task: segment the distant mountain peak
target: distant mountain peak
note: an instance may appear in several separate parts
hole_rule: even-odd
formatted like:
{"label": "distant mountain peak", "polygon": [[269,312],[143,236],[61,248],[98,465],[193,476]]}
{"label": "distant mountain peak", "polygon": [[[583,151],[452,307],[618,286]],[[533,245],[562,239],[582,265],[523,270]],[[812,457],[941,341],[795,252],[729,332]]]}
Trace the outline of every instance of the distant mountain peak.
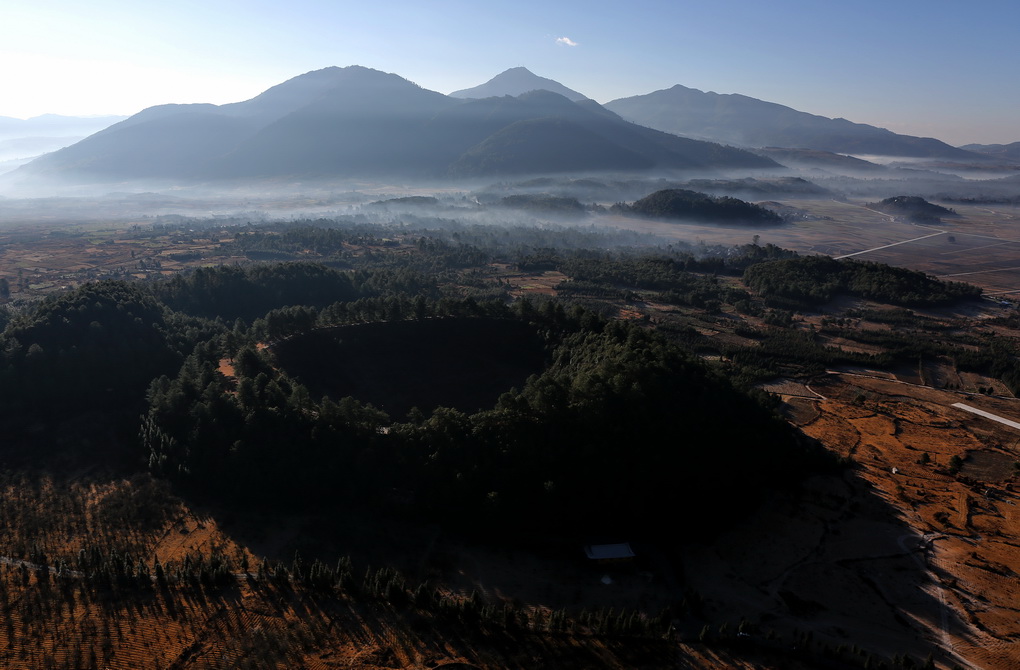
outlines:
{"label": "distant mountain peak", "polygon": [[673,134],[744,147],[777,147],[805,149],[852,155],[880,155],[927,158],[936,157],[960,160],[981,160],[979,155],[952,147],[938,140],[897,134],[883,128],[852,122],[842,118],[830,118],[799,111],[781,104],[764,101],[739,94],[722,94],[702,91],[677,84],[668,89],[608,102],[603,106],[632,122]]}
{"label": "distant mountain peak", "polygon": [[127,178],[236,179],[252,177],[398,175],[422,176],[545,173],[566,171],[672,169],[702,167],[776,168],[773,160],[713,144],[691,141],[631,124],[588,99],[519,66],[492,80],[501,88],[481,99],[460,100],[423,88],[399,76],[359,66],[324,68],[293,77],[246,101],[226,104],[164,105],[147,109],[80,142],[22,165],[20,175],[41,177],[56,175],[85,182]]}
{"label": "distant mountain peak", "polygon": [[477,98],[498,97],[508,95],[515,97],[522,94],[537,90],[544,90],[559,94],[574,102],[588,100],[586,96],[563,85],[551,79],[536,75],[522,65],[508,69],[497,75],[485,83],[475,87],[452,92],[448,95],[457,98]]}

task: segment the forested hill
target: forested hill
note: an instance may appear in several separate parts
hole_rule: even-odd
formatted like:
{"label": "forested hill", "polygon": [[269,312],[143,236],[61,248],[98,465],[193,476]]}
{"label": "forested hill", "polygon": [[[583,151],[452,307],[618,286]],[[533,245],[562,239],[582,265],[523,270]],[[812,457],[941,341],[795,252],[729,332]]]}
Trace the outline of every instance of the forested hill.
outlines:
{"label": "forested hill", "polygon": [[[577,303],[483,300],[443,295],[434,278],[408,269],[377,268],[342,273],[313,263],[208,268],[152,285],[108,281],[84,285],[14,318],[0,336],[0,379],[4,389],[20,389],[0,407],[0,423],[14,435],[46,418],[43,432],[75,430],[75,440],[46,439],[48,451],[73,443],[76,462],[94,462],[111,449],[119,453],[118,468],[143,463],[192,493],[219,498],[223,503],[304,509],[324,505],[391,507],[395,490],[415,499],[414,513],[472,533],[601,532],[616,530],[660,536],[659,510],[701,510],[683,519],[688,528],[718,528],[748,510],[765,487],[776,486],[826,462],[775,416],[679,346],[641,323],[607,320]],[[486,390],[489,404],[468,410],[429,406],[426,399],[407,396],[416,366],[378,363],[387,376],[373,381],[381,405],[388,405],[386,385],[397,385],[405,395],[398,415],[390,416],[357,397],[328,397],[333,381],[320,379],[313,392],[299,378],[309,367],[278,361],[273,344],[361,322],[394,348],[358,350],[389,359],[438,328],[463,330],[451,355],[463,357],[463,378],[496,379],[490,372],[503,365],[507,388]],[[321,355],[334,356],[329,347],[345,347],[342,330],[338,338],[320,340]],[[445,246],[421,243],[417,255],[445,254]],[[528,360],[501,361],[510,352],[519,352],[527,340]],[[106,445],[101,453],[80,451],[98,438]],[[478,327],[456,327],[466,319],[479,320]],[[727,487],[713,484],[724,470]]]}
{"label": "forested hill", "polygon": [[[638,325],[603,321],[581,311],[530,312],[525,302],[514,309],[490,303],[478,318],[506,320],[509,327],[522,319],[547,337],[550,363],[518,390],[508,389],[491,408],[469,413],[443,407],[397,420],[355,400],[314,396],[248,344],[237,353],[236,380],[215,373],[219,350],[203,350],[190,357],[177,375],[154,381],[142,435],[153,469],[187,487],[254,504],[265,504],[265,491],[272,490],[274,504],[307,505],[367,502],[383,505],[394,489],[414,498],[416,513],[466,532],[484,535],[613,532],[629,532],[669,539],[662,531],[657,510],[676,509],[687,528],[715,529],[739,517],[766,487],[778,485],[820,464],[810,446],[800,443],[783,423],[660,336]],[[488,342],[462,343],[462,356],[476,359]],[[414,321],[392,330],[415,338]],[[725,473],[726,488],[713,483]]]}
{"label": "forested hill", "polygon": [[768,209],[748,202],[727,196],[715,197],[699,192],[683,189],[664,189],[653,193],[629,205],[620,203],[614,206],[615,211],[635,213],[646,217],[750,225],[775,225],[783,222],[781,217]]}
{"label": "forested hill", "polygon": [[[147,467],[191,492],[240,504],[293,507],[370,505],[379,512],[426,517],[470,533],[481,527],[503,534],[629,531],[662,537],[661,509],[675,510],[687,528],[724,526],[765,490],[827,464],[755,395],[748,384],[789,365],[815,365],[851,355],[827,348],[791,328],[790,306],[814,305],[843,293],[899,304],[942,304],[977,295],[976,289],[877,264],[795,256],[772,245],[717,249],[608,252],[589,243],[593,231],[522,230],[516,239],[491,225],[409,233],[404,227],[391,248],[364,226],[341,227],[325,222],[249,229],[221,243],[227,251],[316,253],[347,270],[306,262],[204,267],[160,282],[94,282],[12,313],[0,337],[0,426],[27,450],[38,457],[61,449],[78,463],[104,462],[96,445],[119,451],[118,468]],[[701,311],[705,324],[731,320],[740,331],[738,338],[707,339],[686,320]],[[513,299],[522,283],[547,279],[558,275],[553,297]],[[1004,378],[1020,378],[1012,357],[983,355],[979,365],[995,366]],[[457,365],[431,367],[414,361],[440,352]],[[455,374],[450,393],[438,393],[431,377]],[[645,311],[647,305],[681,305],[684,310]],[[700,356],[707,351],[721,362],[711,367]]]}
{"label": "forested hill", "polygon": [[917,271],[880,264],[849,259],[837,260],[824,256],[806,256],[760,263],[749,267],[744,271],[744,279],[748,286],[768,298],[798,306],[822,305],[840,294],[857,296],[896,305],[911,306],[945,305],[980,296],[981,290],[969,284],[939,280]]}
{"label": "forested hill", "polygon": [[911,220],[922,222],[927,221],[937,221],[944,217],[955,217],[956,213],[948,208],[933,204],[918,196],[896,196],[877,202],[867,204],[871,208],[891,215],[905,217]]}

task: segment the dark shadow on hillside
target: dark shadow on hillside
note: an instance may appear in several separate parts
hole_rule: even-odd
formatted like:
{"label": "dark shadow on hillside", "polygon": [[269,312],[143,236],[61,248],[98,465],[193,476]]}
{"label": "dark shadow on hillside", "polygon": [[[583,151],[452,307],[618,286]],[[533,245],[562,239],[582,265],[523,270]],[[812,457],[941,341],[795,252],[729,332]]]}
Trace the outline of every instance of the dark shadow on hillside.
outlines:
{"label": "dark shadow on hillside", "polygon": [[[972,630],[944,601],[940,592],[954,582],[950,576],[931,566],[932,541],[905,522],[900,512],[857,474],[849,470],[841,476],[816,476],[794,491],[777,494],[753,514],[709,543],[692,543],[679,559],[690,586],[704,602],[704,617],[714,627],[746,620],[750,638],[713,635],[723,644],[752,643],[802,659],[815,658],[826,667],[863,667],[865,651],[876,657],[871,663],[907,653],[920,665],[931,652],[936,662],[951,666],[961,661],[942,645],[944,632],[957,639],[966,639]],[[690,621],[685,628],[686,636],[697,636],[699,621]],[[851,653],[854,644],[862,650],[862,654]]]}
{"label": "dark shadow on hillside", "polygon": [[[414,585],[422,581],[480,593],[485,601],[500,602],[503,598],[531,606],[562,607],[573,617],[604,606],[618,596],[618,608],[635,606],[634,582],[647,582],[673,594],[674,641],[736,658],[769,659],[795,667],[861,668],[870,654],[872,664],[908,654],[920,666],[930,653],[938,664],[950,667],[963,661],[942,645],[943,631],[956,641],[967,640],[973,630],[939,595],[954,584],[953,575],[931,564],[932,542],[903,520],[900,513],[852,470],[840,474],[816,475],[794,490],[775,492],[764,498],[760,507],[710,540],[687,536],[678,546],[669,535],[685,531],[674,525],[657,541],[637,543],[650,554],[631,566],[592,567],[555,537],[526,546],[488,547],[468,542],[438,527],[410,524],[366,511],[349,510],[347,515],[266,516],[209,510],[228,534],[244,545],[287,561],[298,551],[305,560],[335,561],[338,555],[350,555],[357,566],[394,566]],[[649,617],[658,614],[663,603],[647,601]],[[611,585],[597,579],[601,574],[614,575]],[[699,639],[706,626],[709,632],[703,644]]]}
{"label": "dark shadow on hillside", "polygon": [[517,320],[471,318],[457,318],[372,323],[316,330],[275,344],[273,350],[282,368],[308,387],[313,394],[338,400],[349,395],[384,410],[398,421],[414,406],[426,412],[441,406],[471,412],[491,408],[501,394],[515,387],[521,388],[529,375],[541,373],[545,362],[544,345],[532,326]]}

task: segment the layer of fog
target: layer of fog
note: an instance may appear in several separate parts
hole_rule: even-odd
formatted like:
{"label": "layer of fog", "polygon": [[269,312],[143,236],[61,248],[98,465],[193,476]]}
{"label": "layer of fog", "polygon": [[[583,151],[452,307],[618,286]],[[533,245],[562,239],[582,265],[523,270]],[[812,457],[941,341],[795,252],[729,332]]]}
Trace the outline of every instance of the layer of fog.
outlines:
{"label": "layer of fog", "polygon": [[948,178],[955,177],[966,180],[977,181],[995,180],[1020,174],[1020,164],[1010,161],[991,158],[983,162],[963,162],[952,159],[924,158],[912,158],[896,156],[868,155],[855,155],[851,157],[885,167],[902,171],[917,170],[944,176]]}
{"label": "layer of fog", "polygon": [[121,116],[77,117],[48,114],[24,120],[7,117],[0,117],[0,175],[8,173],[40,156],[69,146],[126,118]]}
{"label": "layer of fog", "polygon": [[[406,219],[455,220],[472,224],[517,225],[537,224],[604,225],[597,212],[619,202],[629,203],[665,188],[679,188],[763,204],[785,215],[783,202],[813,199],[852,200],[870,202],[905,194],[951,205],[955,202],[1017,203],[1020,192],[1020,173],[996,173],[996,178],[979,180],[929,169],[887,165],[878,172],[843,171],[801,164],[796,167],[767,170],[698,173],[694,172],[567,175],[520,178],[409,182],[402,180],[304,179],[190,183],[160,180],[84,184],[54,181],[25,180],[15,174],[0,175],[0,226],[117,221],[145,222],[155,217],[173,215],[200,218],[233,218],[259,221],[362,216],[396,224]],[[518,195],[541,195],[575,200],[587,210],[584,214],[501,208],[502,199]],[[437,198],[429,207],[398,200],[416,196]]]}

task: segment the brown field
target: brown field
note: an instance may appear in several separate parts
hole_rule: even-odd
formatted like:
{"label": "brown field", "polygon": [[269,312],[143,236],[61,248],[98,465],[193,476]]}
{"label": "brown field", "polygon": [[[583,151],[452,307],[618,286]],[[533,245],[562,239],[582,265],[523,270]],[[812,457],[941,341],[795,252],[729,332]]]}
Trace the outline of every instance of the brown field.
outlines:
{"label": "brown field", "polygon": [[[1017,491],[1020,431],[954,407],[957,401],[1020,422],[1020,403],[1001,382],[938,358],[889,370],[842,368],[811,377],[782,377],[761,387],[781,398],[786,419],[855,466],[771,497],[734,528],[711,538],[687,537],[680,513],[663,512],[683,541],[677,556],[649,546],[636,564],[595,568],[581,560],[579,547],[544,552],[473,547],[434,528],[410,528],[393,521],[376,522],[370,513],[296,518],[210,508],[182,498],[147,476],[128,477],[87,469],[59,475],[46,471],[0,473],[0,668],[349,668],[358,670],[456,668],[856,668],[907,653],[919,666],[929,654],[938,669],[1010,670],[1020,667],[1020,496]],[[1020,238],[1012,240],[1016,212],[958,206],[961,217],[930,228],[899,222],[857,205],[832,201],[797,201],[795,206],[829,218],[766,229],[682,225],[606,217],[601,222],[709,244],[771,243],[805,252],[848,254],[895,244],[854,258],[880,260],[979,284],[991,291],[1020,291]],[[0,232],[0,276],[10,279],[13,297],[33,297],[95,278],[164,276],[192,266],[247,261],[216,254],[231,232],[149,235],[141,224],[7,228]],[[730,312],[704,319],[692,308],[637,302],[615,307],[622,318],[678,319],[703,335],[744,347],[756,342],[732,332],[738,317]],[[601,634],[583,612],[629,611],[641,623],[682,600],[669,632]],[[520,273],[503,264],[491,270],[514,296],[553,295],[564,276],[559,272]],[[348,556],[354,569],[327,588],[311,586],[292,569],[295,555],[331,566]],[[947,321],[966,319],[972,332],[1018,333],[981,322],[1005,309],[987,304],[930,313]],[[82,552],[96,551],[122,572],[97,575],[80,566]],[[878,347],[831,336],[826,345],[877,354]],[[224,564],[227,576],[217,584],[200,571],[214,560]],[[808,315],[793,326],[806,331],[822,317]],[[170,575],[165,586],[154,580],[157,562]],[[959,472],[949,472],[953,457],[963,460]],[[710,474],[726,488],[726,472]],[[416,599],[423,583],[429,601]]]}
{"label": "brown field", "polygon": [[[841,490],[825,492],[839,507],[825,523],[806,514],[804,524],[816,530],[782,528],[771,544],[808,542],[801,555],[792,550],[786,565],[770,566],[761,573],[792,587],[799,597],[821,606],[810,619],[820,628],[837,626],[852,639],[881,639],[883,632],[899,645],[909,640],[917,648],[939,649],[944,663],[979,668],[1012,668],[1020,666],[1020,626],[1015,607],[1020,600],[1020,547],[1015,543],[1020,526],[1019,497],[1015,491],[1018,430],[950,407],[958,401],[1010,418],[1020,417],[1020,401],[944,391],[898,381],[854,374],[832,373],[809,384],[824,400],[790,400],[790,419],[835,452],[853,456],[859,467]],[[965,459],[959,475],[951,476],[946,470],[953,455]],[[860,512],[884,506],[883,519]],[[775,582],[764,581],[770,590],[776,592]],[[931,462],[919,462],[926,452]],[[755,556],[754,547],[743,550]]]}
{"label": "brown field", "polygon": [[[481,667],[506,667],[507,649],[554,660],[559,654],[604,667],[627,667],[633,659],[663,657],[662,642],[619,645],[566,635],[545,633],[541,624],[493,633],[477,632],[457,619],[387,601],[353,586],[340,591],[305,588],[289,580],[262,577],[248,545],[290,555],[303,546],[300,535],[329,519],[263,519],[231,522],[189,507],[146,476],[124,481],[92,474],[61,480],[40,474],[6,474],[0,484],[4,523],[0,536],[4,553],[0,558],[0,666],[10,668],[429,668],[455,661],[471,661]],[[531,580],[531,564],[511,556],[490,558],[436,540],[434,531],[415,531],[397,541],[381,542],[369,528],[341,522],[349,545],[389,546],[390,557],[402,554],[410,567],[432,575],[452,559],[483,561],[491,577],[488,587],[511,586],[521,581],[512,571],[522,571],[533,589],[544,583]],[[95,548],[109,555],[132,556],[131,571],[138,561],[153,575],[157,560],[170,576],[186,562],[224,556],[232,574],[225,585],[215,586],[196,578],[169,576],[170,584],[161,587],[152,579],[107,582],[84,576],[76,562],[79,551]],[[652,591],[641,579],[636,586],[621,586],[615,593],[647,594]],[[466,593],[449,595],[452,603],[464,600],[471,592]],[[369,567],[362,559],[356,582]],[[595,590],[578,581],[572,588]],[[558,579],[551,588],[562,591],[565,587]]]}
{"label": "brown field", "polygon": [[557,271],[549,271],[538,273],[522,273],[510,271],[506,265],[499,265],[494,269],[501,274],[501,279],[509,284],[510,293],[513,297],[532,296],[540,295],[551,296],[555,295],[556,286],[567,279],[566,275]]}
{"label": "brown field", "polygon": [[228,264],[247,261],[244,257],[217,256],[215,252],[219,244],[232,238],[232,233],[207,237],[183,236],[178,233],[162,235],[142,234],[139,224],[105,224],[95,223],[70,227],[64,224],[6,227],[0,231],[0,276],[9,280],[12,298],[38,296],[57,290],[75,287],[85,282],[102,279],[140,279],[170,275],[189,267],[207,264]]}
{"label": "brown field", "polygon": [[[841,475],[814,477],[796,490],[776,495],[735,527],[714,538],[687,538],[678,557],[668,558],[650,546],[633,566],[586,566],[579,551],[544,553],[470,546],[433,528],[410,528],[365,517],[294,517],[238,513],[188,503],[148,476],[120,478],[87,470],[59,477],[41,472],[6,473],[0,479],[0,668],[281,668],[430,669],[457,662],[476,668],[852,668],[906,654],[920,664],[929,654],[938,668],[1012,669],[1020,662],[1018,502],[1016,487],[1019,431],[950,406],[958,401],[1013,420],[1020,420],[1020,399],[938,389],[910,382],[909,370],[889,376],[858,368],[765,385],[783,398],[787,418],[835,453],[853,458],[857,466]],[[694,592],[699,603],[696,617],[681,612],[670,635],[599,635],[580,621],[582,610],[638,611],[642,619]],[[353,581],[322,591],[281,570],[297,553],[307,562],[351,556]],[[79,552],[95,548],[107,555],[131,556],[127,564],[154,576],[157,560],[173,578],[162,588],[152,578],[87,577],[78,566]],[[376,565],[394,568],[410,594],[426,582],[442,606],[419,606],[411,595],[383,595],[366,586]],[[449,609],[476,600],[483,606],[513,610],[518,623],[493,625]],[[218,586],[186,570],[216,557],[225,562],[230,577]],[[563,629],[550,624],[553,611],[568,614]],[[958,476],[946,470],[955,455],[964,460]],[[707,630],[708,646],[696,641]],[[749,637],[732,638],[737,627]]]}
{"label": "brown field", "polygon": [[[1020,212],[1012,208],[957,206],[960,218],[948,218],[939,224],[921,226],[897,220],[856,203],[827,200],[791,200],[783,202],[820,218],[767,228],[706,225],[653,221],[610,215],[590,219],[596,226],[632,229],[666,238],[716,245],[747,244],[757,235],[761,244],[769,243],[805,253],[822,253],[900,265],[952,280],[974,283],[992,294],[1008,297],[1020,289]],[[235,232],[230,228],[153,235],[149,219],[112,223],[97,221],[69,225],[70,213],[53,221],[37,220],[25,224],[7,223],[0,231],[0,277],[6,277],[12,285],[12,297],[38,295],[94,279],[161,276],[199,265],[246,262],[246,257],[221,254],[218,244],[229,241]],[[517,291],[547,293],[551,284],[536,277],[537,281],[517,283]],[[293,208],[306,203],[290,199],[277,204]],[[186,214],[197,216],[203,212],[184,209]],[[14,223],[18,219],[9,212],[5,215]]]}
{"label": "brown field", "polygon": [[[698,546],[684,555],[684,571],[718,616],[753,620],[776,629],[783,639],[800,639],[810,629],[816,643],[858,645],[881,655],[908,654],[917,659],[932,655],[938,667],[1003,669],[1020,667],[1020,626],[1015,605],[1020,601],[1020,548],[1015,541],[1020,527],[1019,496],[1015,491],[1018,431],[949,406],[961,401],[1007,417],[1020,418],[1020,401],[948,392],[889,379],[833,372],[806,385],[785,381],[766,388],[784,394],[788,418],[837,453],[854,457],[857,467],[840,480],[819,478],[787,498],[777,499],[710,546]],[[966,459],[958,477],[946,470],[953,455]],[[919,462],[925,452],[931,461]]]}
{"label": "brown field", "polygon": [[918,225],[896,220],[892,217],[866,208],[863,204],[828,200],[788,200],[784,203],[818,216],[818,220],[798,221],[774,228],[730,227],[639,220],[620,216],[606,217],[606,222],[619,227],[630,228],[669,238],[709,244],[746,244],[757,234],[761,244],[769,243],[804,253],[820,253],[835,256],[851,255],[855,258],[907,267],[947,279],[975,284],[990,293],[1008,296],[1015,292],[1020,293],[1020,210],[1009,207],[954,205],[960,217],[944,219],[941,223]]}
{"label": "brown field", "polygon": [[[175,497],[164,485],[145,476],[123,479],[93,472],[58,478],[38,471],[0,475],[0,547],[0,668],[210,669],[214,668],[427,669],[443,667],[498,668],[598,668],[733,667],[805,667],[782,650],[746,650],[677,643],[677,635],[599,635],[578,620],[580,610],[655,612],[669,603],[675,586],[654,560],[634,566],[592,568],[576,557],[540,556],[525,551],[482,549],[441,537],[436,528],[408,528],[356,519],[266,517],[197,509]],[[260,566],[258,550],[280,558],[300,552],[307,566],[327,549],[352,549],[355,570],[344,586],[315,587],[299,581],[288,558]],[[369,586],[379,564],[400,565],[398,576],[409,588],[400,599]],[[126,573],[90,574],[78,555],[96,550],[111,563],[121,556],[127,565]],[[188,566],[204,566],[221,559],[230,572],[216,584]],[[415,586],[426,583],[435,603],[421,604]],[[513,612],[512,623],[472,606],[475,601],[497,613]],[[562,627],[551,622],[557,609],[572,613]],[[156,578],[157,562],[166,571],[166,584]]]}
{"label": "brown field", "polygon": [[769,243],[802,252],[836,255],[896,242],[925,234],[910,224],[892,221],[889,216],[856,205],[836,201],[810,200],[783,202],[822,217],[829,216],[832,220],[799,221],[775,227],[729,226],[652,221],[619,216],[605,217],[606,223],[620,227],[632,228],[669,238],[695,242],[729,245],[750,243],[754,236],[758,234],[761,244]]}

